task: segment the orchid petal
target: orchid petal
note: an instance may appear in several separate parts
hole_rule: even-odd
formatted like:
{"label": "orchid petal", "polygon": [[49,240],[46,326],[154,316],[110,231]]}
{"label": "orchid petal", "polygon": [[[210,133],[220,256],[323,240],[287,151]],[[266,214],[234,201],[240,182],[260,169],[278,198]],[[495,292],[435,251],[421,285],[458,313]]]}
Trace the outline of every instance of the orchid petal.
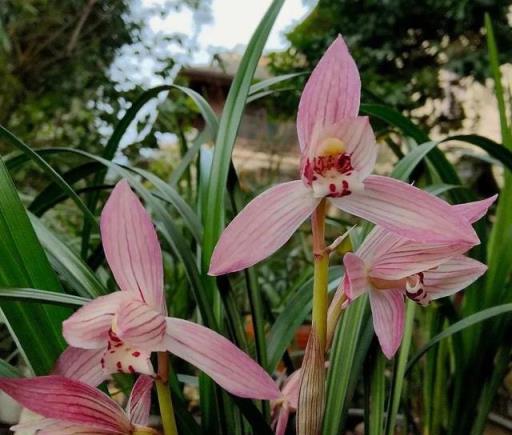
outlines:
{"label": "orchid petal", "polygon": [[298,369],[291,374],[286,381],[282,389],[282,393],[288,403],[290,409],[295,410],[297,409],[298,405],[301,377],[301,369]]}
{"label": "orchid petal", "polygon": [[369,286],[368,278],[365,263],[360,257],[355,254],[348,252],[350,253],[345,254],[343,259],[345,270],[345,275],[341,285],[348,299],[353,300],[360,296],[368,290]]}
{"label": "orchid petal", "polygon": [[482,275],[484,274],[487,269],[485,265],[473,259],[463,256],[457,256],[445,262],[435,269],[429,270],[424,273],[424,286],[425,290],[433,300],[443,297],[451,295],[467,287]]}
{"label": "orchid petal", "polygon": [[107,260],[118,285],[122,290],[135,293],[140,299],[159,311],[166,312],[163,290],[163,266],[162,255],[156,232],[150,217],[137,197],[131,190],[127,181],[123,180],[116,185],[102,211],[100,225],[103,246]]}
{"label": "orchid petal", "polygon": [[439,243],[435,244],[421,243],[406,240],[402,238],[402,243],[395,244],[394,248],[385,253],[376,259],[369,274],[372,278],[377,278],[389,280],[398,280],[424,271],[438,266],[454,256],[459,255],[467,251],[471,246],[467,244],[443,244]]}
{"label": "orchid petal", "polygon": [[297,119],[297,127],[301,153],[305,152],[309,146],[315,128],[335,123],[343,119],[355,118],[359,110],[361,84],[357,67],[342,37],[338,36],[321,58],[308,80],[302,93],[299,105]]}
{"label": "orchid petal", "polygon": [[72,346],[85,349],[95,349],[105,346],[108,340],[108,331],[110,330],[114,316],[123,301],[129,300],[132,296],[129,294],[121,292],[114,292],[114,293],[96,298],[79,309],[73,315],[63,322],[63,335],[67,342]]}
{"label": "orchid petal", "polygon": [[166,328],[165,317],[143,302],[135,300],[132,300],[122,303],[117,313],[115,325],[115,333],[122,341],[126,342],[135,347],[151,351],[155,351],[162,350],[161,345]]}
{"label": "orchid petal", "polygon": [[61,354],[52,373],[82,382],[95,387],[103,382],[107,377],[101,366],[101,359],[105,349],[92,349],[94,350],[76,348],[70,346]]}
{"label": "orchid petal", "polygon": [[151,352],[144,349],[135,347],[120,340],[111,330],[107,349],[106,349],[101,360],[101,364],[106,374],[119,373],[137,373],[154,376],[155,374],[152,364],[150,360]]}
{"label": "orchid petal", "polygon": [[497,194],[483,200],[466,203],[462,204],[454,205],[455,210],[467,220],[471,223],[475,222],[482,218],[487,212],[489,207],[494,203],[498,196]]}
{"label": "orchid petal", "polygon": [[277,423],[275,431],[275,435],[285,435],[288,422],[290,414],[290,410],[286,403],[283,403],[278,412]]}
{"label": "orchid petal", "polygon": [[128,401],[127,410],[128,416],[132,424],[136,425],[147,426],[149,422],[149,417],[151,406],[151,392],[153,384],[153,378],[141,374],[138,378],[133,387]]}
{"label": "orchid petal", "polygon": [[393,357],[400,345],[402,339],[404,328],[404,319],[405,315],[403,294],[401,290],[395,289],[388,289],[386,290],[374,290],[370,291],[370,301],[373,319],[374,329],[384,354],[389,360]]}
{"label": "orchid petal", "polygon": [[441,242],[478,244],[479,240],[470,224],[456,213],[448,203],[411,185],[389,177],[371,175],[364,180],[364,191],[354,191],[349,195],[339,198],[331,198],[332,203],[342,210],[368,220],[404,237],[420,242],[432,243]]}
{"label": "orchid petal", "polygon": [[253,265],[269,256],[286,243],[297,229],[314,210],[321,200],[313,197],[311,189],[307,188],[302,181],[292,181],[275,186],[253,199],[234,219],[223,232],[212,255],[209,273],[211,275],[219,275],[244,269]]}
{"label": "orchid petal", "polygon": [[0,390],[2,390],[23,406],[36,413],[48,418],[116,433],[129,433],[131,425],[123,411],[116,403],[103,393],[86,384],[59,376],[44,376],[40,377],[19,379],[7,378],[0,378]]}
{"label": "orchid petal", "polygon": [[103,435],[128,434],[128,432],[118,432],[120,431],[113,432],[109,430],[101,430],[93,427],[64,422],[51,419],[41,419],[38,423],[20,424],[12,427],[11,430],[15,431],[17,435],[21,435],[20,431],[26,432],[30,431],[31,435],[37,432],[37,435]]}
{"label": "orchid petal", "polygon": [[278,399],[281,394],[276,384],[264,369],[227,339],[215,332],[198,324],[180,319],[168,317],[167,322],[167,334],[166,339],[168,351],[192,364],[204,372],[222,387],[232,394],[240,397],[267,400]]}

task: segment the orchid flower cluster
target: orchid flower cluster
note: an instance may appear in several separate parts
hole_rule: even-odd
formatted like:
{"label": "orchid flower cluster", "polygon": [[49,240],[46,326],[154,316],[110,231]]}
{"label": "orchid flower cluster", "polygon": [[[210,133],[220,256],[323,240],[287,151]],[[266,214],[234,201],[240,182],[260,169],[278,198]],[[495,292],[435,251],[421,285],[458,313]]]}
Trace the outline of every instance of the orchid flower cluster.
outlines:
{"label": "orchid flower cluster", "polygon": [[[148,424],[152,386],[156,384],[160,405],[170,400],[167,382],[169,352],[197,367],[228,392],[239,397],[272,401],[276,434],[284,435],[291,412],[297,411],[297,434],[320,433],[323,415],[326,357],[340,314],[352,301],[364,294],[369,294],[375,332],[385,356],[392,359],[401,343],[404,326],[404,301],[408,299],[422,305],[465,288],[485,272],[486,266],[463,255],[480,241],[471,225],[484,215],[496,198],[454,206],[405,182],[372,174],[377,158],[376,140],[368,118],[359,116],[360,82],[358,70],[342,38],[338,37],[324,54],[305,86],[298,109],[297,126],[301,155],[299,180],[280,184],[264,192],[248,204],[223,232],[212,255],[209,275],[219,275],[240,271],[268,257],[285,244],[304,221],[311,216],[314,263],[312,330],[301,369],[291,375],[280,390],[270,375],[252,359],[220,334],[193,322],[168,316],[164,291],[162,255],[156,232],[149,215],[126,181],[120,181],[113,190],[101,214],[101,238],[106,258],[120,291],[92,300],[63,323],[63,335],[70,347],[60,356],[53,375],[29,379],[0,379],[1,389],[39,417],[14,428],[31,428],[41,434],[103,433],[130,434],[158,433]],[[343,261],[345,274],[330,304],[327,298],[327,278],[330,248],[325,242],[325,219],[328,203],[338,209],[369,221],[376,225],[356,252],[345,254]],[[95,388],[116,373],[138,374],[125,411],[109,397]],[[176,433],[174,417],[161,413],[165,434]],[[158,368],[153,367],[152,356],[158,354]]]}
{"label": "orchid flower cluster", "polygon": [[[325,358],[342,310],[362,294],[368,293],[373,317],[374,329],[384,354],[391,360],[402,341],[405,313],[404,299],[409,299],[421,305],[427,305],[432,300],[455,293],[469,285],[485,272],[486,266],[462,255],[480,242],[471,224],[484,215],[496,197],[477,202],[454,206],[407,183],[390,178],[371,174],[376,162],[377,152],[376,139],[367,117],[358,116],[360,100],[360,79],[357,67],[340,35],[330,46],[312,73],[303,91],[298,109],[297,126],[301,154],[300,165],[300,180],[280,184],[260,194],[239,213],[222,234],[213,254],[209,274],[218,275],[238,271],[253,265],[269,256],[286,243],[304,221],[311,216],[315,268],[313,296],[312,330],[301,369],[293,374],[284,385],[282,397],[274,403],[276,434],[284,434],[290,413],[298,409],[297,434],[316,434],[321,432],[324,402]],[[326,246],[324,232],[327,201],[336,208],[367,220],[376,225],[357,251],[344,255],[345,274],[333,299],[327,309],[327,277],[330,247]]]}
{"label": "orchid flower cluster", "polygon": [[[18,426],[16,430],[31,428],[41,434],[63,435],[81,433],[149,434],[158,432],[147,426],[150,403],[150,392],[155,378],[160,401],[170,400],[168,385],[164,385],[165,393],[161,395],[159,384],[166,384],[168,372],[168,351],[200,369],[227,391],[239,397],[266,400],[277,400],[282,394],[270,375],[252,359],[223,336],[203,326],[186,320],[168,317],[164,294],[162,254],[155,229],[148,214],[125,180],[118,183],[112,192],[102,212],[100,224],[103,248],[109,265],[120,290],[89,302],[63,323],[63,334],[69,345],[57,362],[53,375],[29,379],[0,379],[0,388],[26,408],[43,417]],[[126,413],[110,398],[94,388],[115,373],[141,374],[134,385]],[[165,433],[176,433],[174,416],[162,415]],[[151,354],[158,352],[159,369],[155,371],[151,361]],[[170,419],[171,430],[166,430],[166,421]]]}

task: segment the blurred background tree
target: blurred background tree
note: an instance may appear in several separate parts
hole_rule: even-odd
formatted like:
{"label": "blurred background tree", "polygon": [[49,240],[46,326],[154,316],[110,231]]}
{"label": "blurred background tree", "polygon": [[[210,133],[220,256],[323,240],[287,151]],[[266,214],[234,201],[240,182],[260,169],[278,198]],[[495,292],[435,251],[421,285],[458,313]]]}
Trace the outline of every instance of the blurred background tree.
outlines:
{"label": "blurred background tree", "polygon": [[[488,67],[485,37],[483,31],[483,17],[485,12],[490,14],[500,44],[501,54],[504,60],[510,59],[512,51],[512,35],[509,22],[511,0],[427,0],[418,2],[407,0],[320,0],[309,16],[286,35],[291,45],[286,51],[270,54],[270,67],[273,73],[280,74],[312,68],[331,41],[340,33],[344,36],[357,63],[362,75],[365,102],[382,102],[407,111],[422,106],[430,99],[446,98],[445,110],[435,118],[436,125],[453,128],[464,118],[463,110],[453,90],[463,78],[471,76],[480,81],[484,80]],[[296,110],[299,93],[286,92],[273,100],[274,113],[281,116],[291,116]],[[418,119],[428,125],[431,121],[425,114]],[[441,69],[447,72],[444,86],[440,72]],[[296,80],[305,81],[305,76]],[[300,83],[295,89],[302,88]]]}
{"label": "blurred background tree", "polygon": [[[178,46],[190,51],[193,32],[188,35],[167,33],[163,34],[152,33],[146,26],[151,17],[172,13],[183,8],[197,10],[207,7],[209,0],[170,0],[148,6],[137,0],[100,1],[96,0],[0,0],[0,123],[35,147],[63,145],[83,147],[90,151],[98,150],[118,115],[141,90],[155,84],[143,81],[147,69],[163,82],[173,77],[176,58],[170,54],[169,47]],[[150,63],[144,63],[143,59],[150,59]],[[201,16],[208,18],[207,12]]]}

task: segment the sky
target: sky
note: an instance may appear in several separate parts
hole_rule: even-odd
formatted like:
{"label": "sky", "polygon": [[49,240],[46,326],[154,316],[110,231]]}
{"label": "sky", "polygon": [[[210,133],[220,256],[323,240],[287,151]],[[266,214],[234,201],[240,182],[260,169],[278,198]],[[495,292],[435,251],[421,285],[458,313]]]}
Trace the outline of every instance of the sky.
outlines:
{"label": "sky", "polygon": [[[211,58],[211,53],[221,48],[226,49],[232,49],[238,46],[246,45],[259,22],[270,5],[272,0],[211,0],[212,19],[210,23],[202,26],[197,37],[200,48],[194,55],[192,63],[198,64],[207,62]],[[312,0],[307,1],[308,6],[304,5],[302,0],[286,0],[270,35],[266,46],[266,50],[277,50],[286,48],[286,43],[283,33],[297,23],[300,22],[311,8]],[[194,16],[188,9],[179,13],[175,13],[163,18],[155,17],[150,21],[151,28],[155,31],[167,31],[182,32],[189,35],[194,27]],[[158,0],[144,0],[144,3],[149,4]]]}

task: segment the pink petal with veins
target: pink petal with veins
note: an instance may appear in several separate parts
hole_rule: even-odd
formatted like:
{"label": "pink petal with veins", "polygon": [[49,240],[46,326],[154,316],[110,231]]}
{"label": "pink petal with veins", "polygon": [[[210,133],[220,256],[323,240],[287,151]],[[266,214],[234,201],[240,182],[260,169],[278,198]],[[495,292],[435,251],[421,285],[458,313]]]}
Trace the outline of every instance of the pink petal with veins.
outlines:
{"label": "pink petal with veins", "polygon": [[277,386],[269,374],[252,359],[223,336],[203,326],[185,320],[168,317],[167,322],[167,329],[166,342],[168,351],[174,354],[195,366],[204,372],[223,388],[232,394],[240,397],[267,400],[271,400],[279,398],[281,394]]}
{"label": "pink petal with veins", "polygon": [[485,273],[487,266],[476,260],[463,256],[457,256],[447,261],[436,268],[425,272],[424,275],[424,284],[425,290],[433,300],[438,299],[442,297],[449,296],[467,287]]}
{"label": "pink petal with veins", "polygon": [[297,118],[297,128],[301,152],[305,153],[310,145],[314,129],[339,122],[340,120],[353,118],[357,116],[359,109],[361,84],[357,67],[342,37],[338,36],[326,51],[316,66],[306,84],[300,99]]}
{"label": "pink petal with veins", "polygon": [[342,285],[346,295],[349,300],[353,300],[368,291],[369,287],[368,275],[364,261],[357,255],[350,252],[344,255],[343,260],[345,268],[345,275],[341,285]]}
{"label": "pink petal with veins", "polygon": [[0,390],[2,390],[23,406],[44,417],[78,425],[86,426],[103,431],[111,431],[115,433],[129,433],[131,425],[123,411],[115,402],[103,393],[86,384],[56,375],[22,379],[0,378]]}
{"label": "pink petal with veins", "polygon": [[360,192],[356,191],[349,195],[341,198],[330,198],[331,202],[342,210],[370,221],[381,226],[390,231],[402,236],[419,242],[432,243],[459,243],[478,244],[479,240],[471,225],[457,213],[453,209],[448,203],[409,184],[387,177],[371,175],[364,180],[364,191]]}
{"label": "pink petal with veins", "polygon": [[166,310],[163,292],[163,268],[162,255],[156,232],[150,217],[135,194],[131,190],[127,181],[122,179],[115,187],[106,203],[102,212],[100,225],[103,246],[107,260],[118,285],[122,290],[134,293],[140,299],[165,314]]}
{"label": "pink petal with veins", "polygon": [[453,206],[455,210],[467,220],[471,223],[475,222],[482,218],[487,212],[489,207],[494,203],[498,196],[497,194],[483,200],[466,203],[462,204],[458,204]]}
{"label": "pink petal with veins", "polygon": [[82,382],[95,387],[103,382],[108,377],[101,366],[101,359],[105,349],[81,349],[70,346],[60,355],[52,374],[59,375]]}
{"label": "pink petal with veins", "polygon": [[133,294],[120,292],[114,292],[114,293],[96,298],[82,307],[66,320],[63,323],[63,335],[67,342],[72,346],[85,349],[96,349],[107,345],[108,338],[108,332],[111,328],[113,319],[122,302],[133,298]]}
{"label": "pink petal with veins", "polygon": [[166,329],[166,324],[165,317],[145,303],[134,300],[123,302],[117,313],[115,325],[115,333],[121,340],[135,347],[149,351],[154,351],[163,350],[162,342]]}
{"label": "pink petal with veins", "polygon": [[369,292],[374,328],[383,352],[385,356],[389,359],[393,357],[400,345],[403,336],[404,326],[404,317],[405,319],[403,292],[398,289],[387,289],[385,290],[372,290]]}
{"label": "pink petal with veins", "polygon": [[313,197],[311,189],[307,188],[302,181],[292,181],[275,186],[256,197],[239,213],[223,232],[212,255],[209,273],[211,275],[219,275],[241,270],[251,266],[271,255],[286,243],[297,229],[311,214],[321,200]]}
{"label": "pink petal with veins", "polygon": [[148,426],[151,406],[151,392],[153,385],[153,378],[145,375],[139,376],[132,389],[127,406],[127,413],[132,425]]}

